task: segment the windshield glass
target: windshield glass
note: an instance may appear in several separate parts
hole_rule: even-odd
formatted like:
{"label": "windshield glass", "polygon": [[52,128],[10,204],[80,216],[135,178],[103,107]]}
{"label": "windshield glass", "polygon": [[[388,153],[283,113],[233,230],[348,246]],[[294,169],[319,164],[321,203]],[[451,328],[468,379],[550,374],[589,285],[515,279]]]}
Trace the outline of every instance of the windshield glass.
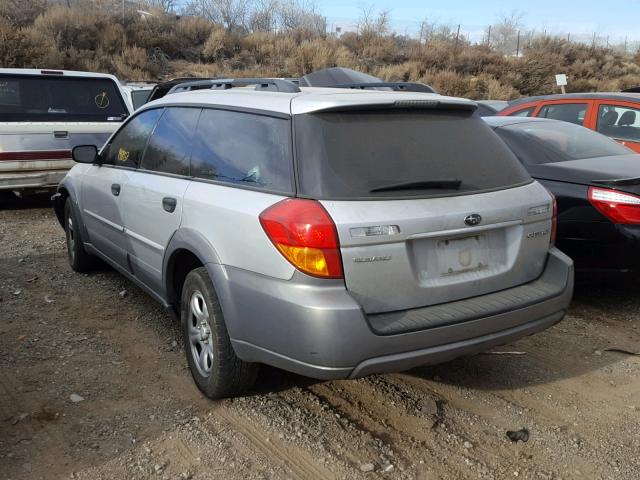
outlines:
{"label": "windshield glass", "polygon": [[534,165],[606,156],[627,155],[633,152],[629,149],[603,135],[594,132],[586,128],[569,123],[556,121],[519,123],[497,128],[496,132],[509,146],[520,160],[528,165]]}
{"label": "windshield glass", "polygon": [[61,122],[120,122],[127,117],[129,113],[122,98],[120,91],[112,80],[101,78],[60,77],[29,75],[0,75],[0,117],[2,121]]}
{"label": "windshield glass", "polygon": [[322,112],[294,116],[297,156],[299,193],[314,198],[338,199],[373,198],[401,198],[458,195],[505,188],[530,182],[530,177],[512,153],[480,118],[469,111],[453,110],[386,110]]}

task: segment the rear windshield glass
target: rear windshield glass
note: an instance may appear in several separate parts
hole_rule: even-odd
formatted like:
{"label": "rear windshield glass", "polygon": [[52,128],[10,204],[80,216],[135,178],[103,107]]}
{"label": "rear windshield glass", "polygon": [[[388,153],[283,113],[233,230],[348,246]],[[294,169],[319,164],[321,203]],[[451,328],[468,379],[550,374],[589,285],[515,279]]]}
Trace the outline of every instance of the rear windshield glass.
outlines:
{"label": "rear windshield glass", "polygon": [[45,122],[57,121],[90,122],[120,122],[129,115],[120,93],[114,82],[108,79],[92,78],[0,75],[0,120],[5,121],[22,121]]}
{"label": "rear windshield glass", "polygon": [[589,129],[565,122],[530,122],[520,123],[498,128],[496,132],[509,146],[520,160],[528,165],[534,165],[606,156],[627,155],[632,153],[629,149],[603,135],[596,133]]}
{"label": "rear windshield glass", "polygon": [[295,117],[299,191],[300,195],[330,199],[380,198],[402,198],[458,195],[505,188],[531,182],[530,177],[512,153],[480,118],[467,111],[445,110],[374,110],[327,112],[299,115]]}

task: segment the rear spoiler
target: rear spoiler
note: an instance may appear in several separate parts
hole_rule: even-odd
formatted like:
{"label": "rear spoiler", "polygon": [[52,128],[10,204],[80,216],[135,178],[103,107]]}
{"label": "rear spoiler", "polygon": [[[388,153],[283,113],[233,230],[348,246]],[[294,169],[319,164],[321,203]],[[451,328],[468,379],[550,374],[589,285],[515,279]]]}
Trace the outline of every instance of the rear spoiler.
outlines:
{"label": "rear spoiler", "polygon": [[431,99],[419,99],[397,100],[393,102],[381,103],[369,103],[342,105],[334,105],[319,109],[314,109],[313,112],[326,112],[375,110],[398,109],[423,109],[446,110],[459,110],[473,112],[479,107],[475,102],[455,99],[439,98]]}
{"label": "rear spoiler", "polygon": [[640,178],[628,178],[624,179],[602,180],[593,180],[592,183],[602,185],[608,186],[615,187],[631,186],[640,185]]}

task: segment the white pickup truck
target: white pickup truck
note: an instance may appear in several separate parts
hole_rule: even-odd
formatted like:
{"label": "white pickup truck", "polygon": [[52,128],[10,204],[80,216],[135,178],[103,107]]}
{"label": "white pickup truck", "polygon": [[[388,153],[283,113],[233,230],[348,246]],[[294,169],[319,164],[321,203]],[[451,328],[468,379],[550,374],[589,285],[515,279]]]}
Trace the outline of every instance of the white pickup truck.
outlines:
{"label": "white pickup truck", "polygon": [[55,188],[73,164],[71,153],[73,146],[85,144],[102,145],[119,126],[133,111],[131,103],[114,76],[105,74],[54,70],[22,69],[0,69],[0,191],[12,191],[18,194],[51,190]]}

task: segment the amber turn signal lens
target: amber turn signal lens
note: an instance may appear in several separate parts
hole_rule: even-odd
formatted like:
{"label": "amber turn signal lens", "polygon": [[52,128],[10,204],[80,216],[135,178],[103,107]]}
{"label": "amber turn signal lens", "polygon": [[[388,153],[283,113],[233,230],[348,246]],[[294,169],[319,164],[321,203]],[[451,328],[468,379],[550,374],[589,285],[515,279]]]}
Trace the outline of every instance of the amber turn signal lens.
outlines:
{"label": "amber turn signal lens", "polygon": [[314,200],[298,199],[285,199],[262,212],[259,218],[264,231],[275,246],[288,261],[301,271],[313,276],[325,278],[343,278],[342,264],[338,237],[335,225],[329,214],[320,203]]}

